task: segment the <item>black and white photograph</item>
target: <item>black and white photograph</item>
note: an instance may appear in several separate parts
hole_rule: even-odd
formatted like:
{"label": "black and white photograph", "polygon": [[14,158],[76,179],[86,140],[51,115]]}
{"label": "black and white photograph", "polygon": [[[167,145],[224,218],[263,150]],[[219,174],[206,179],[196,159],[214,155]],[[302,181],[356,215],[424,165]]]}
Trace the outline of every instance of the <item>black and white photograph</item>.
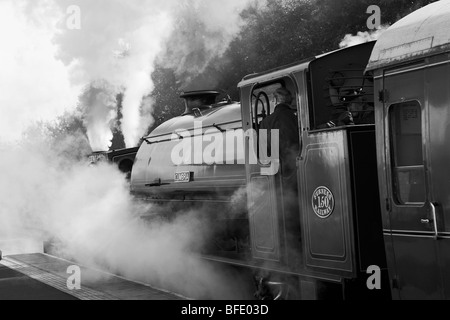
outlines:
{"label": "black and white photograph", "polygon": [[446,145],[450,138],[450,0],[0,0],[0,300],[137,300],[155,303],[166,316],[179,319],[228,318],[288,319],[279,313],[286,305],[297,311],[307,301],[339,301],[450,300],[450,148]]}

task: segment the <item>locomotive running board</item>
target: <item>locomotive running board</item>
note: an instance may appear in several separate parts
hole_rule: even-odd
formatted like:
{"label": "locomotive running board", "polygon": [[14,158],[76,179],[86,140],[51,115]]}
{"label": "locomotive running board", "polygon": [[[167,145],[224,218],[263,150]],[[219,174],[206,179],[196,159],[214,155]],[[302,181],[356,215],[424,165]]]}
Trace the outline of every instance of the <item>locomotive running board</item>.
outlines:
{"label": "locomotive running board", "polygon": [[342,283],[343,278],[339,276],[303,270],[292,270],[285,267],[269,266],[266,261],[255,261],[252,263],[246,263],[242,261],[220,257],[213,256],[201,255],[200,257],[205,260],[213,262],[217,262],[232,265],[238,267],[242,267],[254,269],[262,269],[271,272],[280,273],[291,276],[296,276],[307,279],[312,279],[325,281],[337,283]]}

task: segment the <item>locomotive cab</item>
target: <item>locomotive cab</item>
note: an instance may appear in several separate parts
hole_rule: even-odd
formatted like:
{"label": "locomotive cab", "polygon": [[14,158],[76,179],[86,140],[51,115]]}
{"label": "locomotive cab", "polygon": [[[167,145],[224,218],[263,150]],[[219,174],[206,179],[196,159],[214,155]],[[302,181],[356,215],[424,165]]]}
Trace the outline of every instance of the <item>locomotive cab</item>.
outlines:
{"label": "locomotive cab", "polygon": [[[389,298],[388,281],[382,233],[378,192],[374,115],[373,77],[363,75],[374,43],[372,42],[327,54],[293,65],[244,78],[240,85],[242,104],[242,117],[245,131],[259,127],[261,120],[273,111],[274,105],[270,98],[276,89],[282,87],[288,89],[295,97],[291,107],[296,110],[299,136],[301,147],[296,160],[296,195],[289,194],[285,184],[290,177],[283,176],[282,171],[263,170],[271,165],[259,160],[258,164],[246,163],[248,193],[248,204],[252,251],[252,258],[257,261],[264,261],[265,266],[279,271],[280,276],[285,269],[297,275],[297,293],[301,299],[319,299],[327,297],[342,298]],[[367,288],[367,270],[372,266],[377,266],[381,272],[384,290],[372,291]],[[247,139],[245,148],[252,149],[252,143]]]}
{"label": "locomotive cab", "polygon": [[[380,215],[381,211],[378,194],[373,84],[373,77],[369,74],[365,74],[365,68],[375,42],[370,42],[321,56],[310,64],[308,72],[310,79],[310,97],[305,129],[302,136],[304,148],[298,160],[302,225],[305,268],[340,276],[344,298],[386,298],[390,296],[383,238],[381,234],[382,227]],[[381,290],[369,290],[366,283],[368,271],[372,266],[380,269]]]}

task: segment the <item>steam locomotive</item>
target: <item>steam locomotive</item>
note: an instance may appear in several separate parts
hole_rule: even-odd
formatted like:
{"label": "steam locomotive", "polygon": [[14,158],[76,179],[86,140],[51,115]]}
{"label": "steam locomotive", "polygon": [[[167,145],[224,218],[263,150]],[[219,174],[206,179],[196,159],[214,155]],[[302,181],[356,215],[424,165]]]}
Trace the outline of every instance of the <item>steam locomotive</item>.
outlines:
{"label": "steam locomotive", "polygon": [[[220,101],[218,91],[198,91],[184,93],[186,113],[163,124],[146,137],[137,153],[131,176],[131,191],[137,197],[147,201],[177,205],[179,210],[197,208],[209,229],[207,245],[199,249],[205,259],[249,271],[255,281],[256,297],[263,299],[376,299],[450,299],[450,220],[445,217],[450,212],[449,175],[450,152],[445,142],[450,139],[449,121],[450,81],[450,1],[438,1],[414,12],[389,28],[377,41],[342,49],[263,73],[248,75],[239,83],[241,102]],[[273,92],[279,88],[287,88],[295,97],[292,108],[296,111],[301,147],[296,159],[296,192],[293,196],[283,169],[272,170],[278,163],[262,161],[258,141],[263,138],[258,132],[260,122],[274,111]],[[328,124],[355,106],[359,115],[351,125]],[[222,149],[217,141],[226,141]]]}

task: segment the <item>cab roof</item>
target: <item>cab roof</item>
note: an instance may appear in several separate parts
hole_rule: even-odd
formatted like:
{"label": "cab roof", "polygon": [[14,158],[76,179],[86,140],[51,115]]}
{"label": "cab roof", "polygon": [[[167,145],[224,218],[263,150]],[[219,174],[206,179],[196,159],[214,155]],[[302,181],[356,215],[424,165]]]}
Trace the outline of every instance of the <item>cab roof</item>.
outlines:
{"label": "cab roof", "polygon": [[405,63],[439,53],[450,51],[450,0],[441,0],[426,6],[414,12],[400,20],[389,28],[381,35],[376,43],[367,67],[366,71],[388,67],[401,63]]}
{"label": "cab roof", "polygon": [[265,82],[269,81],[273,79],[277,79],[285,75],[289,74],[293,72],[297,72],[305,70],[310,67],[311,63],[333,55],[339,52],[345,52],[349,50],[354,50],[355,47],[364,46],[368,45],[368,43],[372,43],[375,41],[371,41],[349,47],[341,48],[328,52],[318,55],[296,62],[273,69],[258,73],[251,74],[244,77],[238,85],[239,88],[252,84],[260,82]]}

